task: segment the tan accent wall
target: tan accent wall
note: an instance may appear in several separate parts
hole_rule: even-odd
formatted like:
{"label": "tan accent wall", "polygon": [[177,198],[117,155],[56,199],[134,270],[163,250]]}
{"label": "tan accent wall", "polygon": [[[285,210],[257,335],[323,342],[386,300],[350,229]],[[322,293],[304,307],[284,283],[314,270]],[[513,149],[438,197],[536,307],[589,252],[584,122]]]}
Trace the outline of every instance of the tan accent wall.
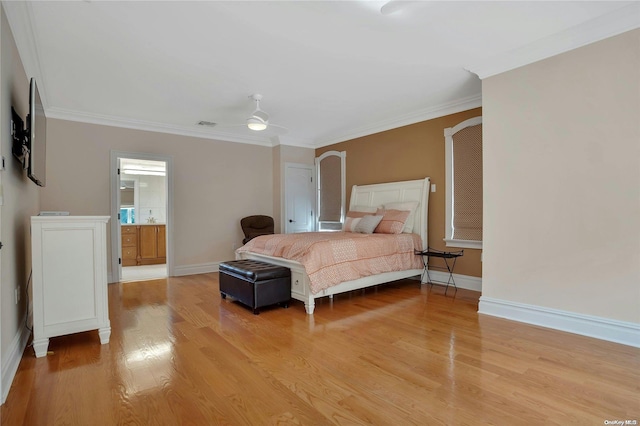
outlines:
{"label": "tan accent wall", "polygon": [[640,30],[634,30],[539,62],[488,78],[483,81],[484,163],[484,258],[483,297],[517,303],[640,324],[640,103]]}
{"label": "tan accent wall", "polygon": [[[429,246],[441,250],[447,249],[443,240],[445,236],[445,150],[444,128],[452,127],[465,120],[482,115],[482,108],[470,110],[347,141],[317,149],[316,157],[329,150],[346,151],[346,165],[347,205],[350,195],[352,186],[366,184],[418,179],[430,176],[432,184],[436,184],[436,193],[430,193],[428,231]],[[464,275],[482,277],[482,267],[480,259],[481,250],[465,249],[465,255],[457,261],[455,272]]]}

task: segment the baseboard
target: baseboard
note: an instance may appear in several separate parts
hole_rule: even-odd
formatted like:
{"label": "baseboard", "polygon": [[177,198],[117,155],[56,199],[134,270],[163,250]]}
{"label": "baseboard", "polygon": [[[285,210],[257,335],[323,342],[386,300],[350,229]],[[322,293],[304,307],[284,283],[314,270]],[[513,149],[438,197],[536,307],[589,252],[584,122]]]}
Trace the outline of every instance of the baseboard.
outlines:
{"label": "baseboard", "polygon": [[[20,332],[16,335],[10,345],[6,358],[4,358],[1,370],[1,405],[5,402],[19,366],[22,357],[30,336],[30,332],[26,327],[22,327]],[[19,324],[25,324],[25,319],[23,318]]]}
{"label": "baseboard", "polygon": [[220,262],[211,262],[207,263],[191,265],[175,266],[173,270],[173,275],[176,276],[194,275],[214,272],[218,272]]}
{"label": "baseboard", "polygon": [[620,321],[604,318],[520,303],[481,296],[479,303],[479,313],[540,326],[600,339],[635,347],[640,347],[640,324]]}
{"label": "baseboard", "polygon": [[[464,275],[454,274],[453,275],[454,280],[457,287],[460,288],[482,292],[482,279],[478,277]],[[446,272],[435,270],[429,270],[429,275],[431,279],[438,283],[446,283],[449,278],[448,272]],[[423,279],[426,280],[426,273]]]}

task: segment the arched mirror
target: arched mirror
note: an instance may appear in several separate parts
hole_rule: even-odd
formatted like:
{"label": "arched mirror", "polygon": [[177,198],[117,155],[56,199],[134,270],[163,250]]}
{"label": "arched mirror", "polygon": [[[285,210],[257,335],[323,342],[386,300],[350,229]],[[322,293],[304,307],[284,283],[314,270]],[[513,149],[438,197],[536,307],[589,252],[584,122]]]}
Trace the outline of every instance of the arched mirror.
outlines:
{"label": "arched mirror", "polygon": [[318,213],[317,231],[338,231],[342,229],[345,213],[346,179],[345,173],[346,169],[346,151],[328,151],[316,158],[317,189],[318,193],[317,199]]}

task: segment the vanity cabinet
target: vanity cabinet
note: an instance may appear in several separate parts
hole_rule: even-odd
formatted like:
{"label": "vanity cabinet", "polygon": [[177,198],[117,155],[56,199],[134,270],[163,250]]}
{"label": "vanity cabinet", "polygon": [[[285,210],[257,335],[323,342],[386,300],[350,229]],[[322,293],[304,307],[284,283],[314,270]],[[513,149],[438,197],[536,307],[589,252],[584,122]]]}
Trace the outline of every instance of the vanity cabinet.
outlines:
{"label": "vanity cabinet", "polygon": [[137,266],[138,246],[138,227],[134,225],[121,226],[122,261],[122,266]]}
{"label": "vanity cabinet", "polygon": [[166,263],[166,226],[163,224],[145,224],[143,225],[139,225],[139,240],[138,263],[139,265],[162,264]]}
{"label": "vanity cabinet", "polygon": [[33,319],[33,346],[37,357],[44,357],[48,352],[49,338],[98,329],[101,344],[109,343],[111,330],[108,314],[107,265],[106,226],[110,216],[33,216],[31,220]]}
{"label": "vanity cabinet", "polygon": [[142,224],[138,225],[121,225],[122,263],[123,266],[134,266],[143,265],[162,264],[166,263],[166,226],[163,224]]}

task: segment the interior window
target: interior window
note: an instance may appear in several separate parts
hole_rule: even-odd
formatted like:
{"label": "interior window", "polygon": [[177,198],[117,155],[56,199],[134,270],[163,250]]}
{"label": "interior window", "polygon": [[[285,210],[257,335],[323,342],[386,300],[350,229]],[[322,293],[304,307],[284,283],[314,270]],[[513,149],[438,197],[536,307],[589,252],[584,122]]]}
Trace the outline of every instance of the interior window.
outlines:
{"label": "interior window", "polygon": [[135,218],[135,208],[133,207],[124,207],[119,210],[121,211],[120,212],[121,224],[134,224],[136,223]]}

